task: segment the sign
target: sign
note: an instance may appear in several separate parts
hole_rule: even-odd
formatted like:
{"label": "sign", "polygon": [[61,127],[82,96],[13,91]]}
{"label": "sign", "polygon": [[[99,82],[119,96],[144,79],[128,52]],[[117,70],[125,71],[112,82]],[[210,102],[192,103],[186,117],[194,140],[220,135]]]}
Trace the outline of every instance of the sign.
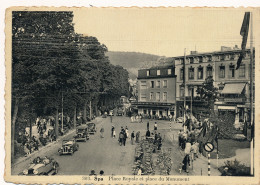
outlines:
{"label": "sign", "polygon": [[212,152],[214,150],[214,146],[213,143],[209,142],[206,142],[204,145],[204,150],[208,152]]}

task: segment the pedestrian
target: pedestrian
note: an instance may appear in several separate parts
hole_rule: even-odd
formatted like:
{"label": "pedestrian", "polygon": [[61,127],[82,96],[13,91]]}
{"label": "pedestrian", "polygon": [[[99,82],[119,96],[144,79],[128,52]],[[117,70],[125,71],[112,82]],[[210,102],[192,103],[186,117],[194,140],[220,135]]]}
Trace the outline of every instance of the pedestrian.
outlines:
{"label": "pedestrian", "polygon": [[147,123],[147,130],[149,130],[149,120]]}
{"label": "pedestrian", "polygon": [[111,131],[111,137],[113,137],[113,133],[115,129],[113,125]]}
{"label": "pedestrian", "polygon": [[139,130],[136,134],[136,143],[139,143],[140,132]]}
{"label": "pedestrian", "polygon": [[125,130],[126,136],[127,139],[129,136],[129,134],[127,126],[126,126]]}
{"label": "pedestrian", "polygon": [[114,128],[113,133],[113,138],[117,137],[116,136],[116,132]]}
{"label": "pedestrian", "polygon": [[122,146],[124,137],[123,131],[122,130],[119,134],[119,142],[120,146]]}
{"label": "pedestrian", "polygon": [[148,129],[146,132],[146,138],[150,137],[150,131]]}
{"label": "pedestrian", "polygon": [[154,129],[155,130],[157,130],[157,122],[155,122]]}
{"label": "pedestrian", "polygon": [[135,137],[134,130],[131,134],[131,143],[133,146],[134,143],[134,139]]}
{"label": "pedestrian", "polygon": [[126,142],[126,138],[127,138],[126,132],[123,132],[124,137],[123,138],[123,144],[125,147]]}
{"label": "pedestrian", "polygon": [[140,114],[140,123],[143,123],[142,118],[143,120],[142,114]]}
{"label": "pedestrian", "polygon": [[191,145],[190,140],[187,140],[186,145],[185,143],[185,148],[184,152],[186,155],[190,155],[191,151]]}
{"label": "pedestrian", "polygon": [[103,135],[104,131],[103,125],[100,130],[100,134],[101,138],[105,138],[104,137]]}
{"label": "pedestrian", "polygon": [[111,114],[110,116],[110,120],[112,124],[112,119],[113,119]]}
{"label": "pedestrian", "polygon": [[189,173],[190,160],[190,156],[188,154],[186,155],[185,156],[182,162],[182,170],[183,170],[188,173]]}

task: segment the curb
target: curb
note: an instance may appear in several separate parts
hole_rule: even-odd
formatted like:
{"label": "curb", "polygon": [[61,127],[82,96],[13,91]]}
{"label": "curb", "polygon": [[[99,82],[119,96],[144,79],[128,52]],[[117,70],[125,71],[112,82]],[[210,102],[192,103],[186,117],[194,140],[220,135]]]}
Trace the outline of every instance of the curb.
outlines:
{"label": "curb", "polygon": [[18,158],[16,162],[13,164],[11,164],[11,168],[13,168],[21,163],[26,161],[30,159],[37,154],[43,150],[51,147],[55,145],[56,144],[65,137],[75,132],[77,130],[73,129],[71,130],[67,133],[64,135],[60,137],[55,141],[47,144],[46,146],[40,147],[38,151],[34,152],[28,156],[26,157],[22,157]]}
{"label": "curb", "polygon": [[[37,155],[37,154],[43,150],[44,150],[51,147],[55,146],[55,144],[56,144],[65,137],[66,137],[71,134],[77,131],[76,130],[74,127],[73,129],[69,131],[64,135],[59,137],[56,141],[49,143],[45,146],[40,147],[38,151],[33,152],[33,153],[26,157],[22,157],[18,158],[16,162],[13,164],[11,164],[11,168],[13,168],[20,164],[21,163],[26,161]],[[91,121],[95,121],[98,125],[98,123],[103,120],[102,119],[101,117],[96,117],[96,119]]]}

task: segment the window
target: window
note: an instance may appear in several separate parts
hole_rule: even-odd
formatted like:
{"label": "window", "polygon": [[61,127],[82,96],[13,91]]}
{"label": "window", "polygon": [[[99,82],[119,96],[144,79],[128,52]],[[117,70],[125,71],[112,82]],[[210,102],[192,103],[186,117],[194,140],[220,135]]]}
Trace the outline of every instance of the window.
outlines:
{"label": "window", "polygon": [[219,74],[219,78],[225,78],[225,66],[221,66],[219,67],[220,69]]}
{"label": "window", "polygon": [[194,88],[193,87],[189,87],[188,92],[188,96],[192,96],[193,98],[194,92]]}
{"label": "window", "polygon": [[171,75],[172,73],[172,69],[168,69],[168,75]]}
{"label": "window", "polygon": [[154,81],[151,81],[150,83],[150,87],[153,88],[154,88]]}
{"label": "window", "polygon": [[230,72],[229,76],[230,78],[234,78],[235,76],[235,65],[231,64],[229,67],[229,72]]}
{"label": "window", "polygon": [[198,79],[203,79],[203,67],[199,66],[201,67],[198,67]]}
{"label": "window", "polygon": [[160,73],[160,70],[157,70],[157,74],[159,77]]}
{"label": "window", "polygon": [[194,62],[194,58],[190,58],[190,64],[193,64]]}
{"label": "window", "polygon": [[146,94],[141,94],[141,101],[146,101]]}
{"label": "window", "polygon": [[203,57],[199,57],[199,63],[202,63],[203,61]]}
{"label": "window", "polygon": [[212,56],[209,56],[208,59],[208,61],[212,61]]}
{"label": "window", "polygon": [[189,79],[194,79],[194,68],[190,67],[189,70]]}
{"label": "window", "polygon": [[220,61],[221,60],[225,60],[225,55],[221,55]]}
{"label": "window", "polygon": [[146,89],[147,88],[146,83],[146,81],[141,81],[140,85],[140,89]]}
{"label": "window", "polygon": [[239,68],[239,77],[245,77],[245,64],[241,64]]}
{"label": "window", "polygon": [[208,65],[210,66],[207,66],[207,72],[206,77],[212,76],[212,66]]}
{"label": "window", "polygon": [[180,86],[180,97],[184,97],[184,87],[182,86]]}
{"label": "window", "polygon": [[163,87],[166,88],[167,88],[167,80],[163,80]]}
{"label": "window", "polygon": [[160,101],[160,92],[157,92],[156,95],[156,100],[159,101]]}
{"label": "window", "polygon": [[150,92],[150,100],[153,100],[154,97],[153,92]]}
{"label": "window", "polygon": [[167,92],[164,92],[163,95],[163,100],[166,101],[167,99]]}
{"label": "window", "polygon": [[184,73],[183,68],[181,68],[180,71],[180,80],[183,80],[183,75],[184,75],[183,71]]}
{"label": "window", "polygon": [[150,72],[151,71],[147,70],[147,76],[150,76]]}
{"label": "window", "polygon": [[157,81],[156,82],[156,88],[160,88],[160,80],[159,80]]}

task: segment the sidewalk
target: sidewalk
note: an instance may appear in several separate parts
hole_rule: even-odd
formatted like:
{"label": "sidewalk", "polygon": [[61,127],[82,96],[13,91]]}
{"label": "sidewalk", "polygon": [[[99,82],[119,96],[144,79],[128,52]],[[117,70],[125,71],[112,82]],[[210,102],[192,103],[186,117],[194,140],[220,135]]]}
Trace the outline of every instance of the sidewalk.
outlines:
{"label": "sidewalk", "polygon": [[[54,147],[59,144],[60,141],[69,136],[75,133],[76,129],[72,129],[68,131],[65,135],[61,136],[55,141],[51,142],[44,146],[41,147],[40,146],[38,151],[35,151],[29,155],[25,157],[25,156],[19,158],[15,160],[15,162],[11,165],[12,167],[13,168],[21,163],[26,161],[32,158],[33,157],[37,157],[41,151],[46,151],[46,150],[51,148],[49,147]],[[96,117],[95,120],[93,120],[91,121],[97,124],[100,122],[101,122],[102,118],[100,117]],[[33,133],[37,133],[37,126],[33,126]],[[53,127],[49,126],[47,128],[48,131],[48,128],[52,128]]]}

